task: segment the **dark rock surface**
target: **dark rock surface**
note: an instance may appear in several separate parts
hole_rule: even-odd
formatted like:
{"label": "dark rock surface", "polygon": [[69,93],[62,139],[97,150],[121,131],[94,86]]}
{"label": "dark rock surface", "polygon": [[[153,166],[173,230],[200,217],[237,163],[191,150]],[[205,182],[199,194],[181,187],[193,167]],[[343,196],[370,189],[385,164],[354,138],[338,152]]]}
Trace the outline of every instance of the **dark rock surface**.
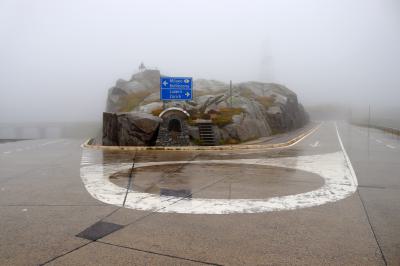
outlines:
{"label": "dark rock surface", "polygon": [[119,145],[118,137],[119,133],[118,134],[119,130],[118,117],[116,113],[112,113],[104,112],[103,115],[103,131],[102,144],[105,145],[110,146]]}
{"label": "dark rock surface", "polygon": [[158,134],[159,126],[162,120],[158,117],[149,114],[136,112],[126,113],[105,113],[103,115],[103,145],[135,146],[154,145]]}

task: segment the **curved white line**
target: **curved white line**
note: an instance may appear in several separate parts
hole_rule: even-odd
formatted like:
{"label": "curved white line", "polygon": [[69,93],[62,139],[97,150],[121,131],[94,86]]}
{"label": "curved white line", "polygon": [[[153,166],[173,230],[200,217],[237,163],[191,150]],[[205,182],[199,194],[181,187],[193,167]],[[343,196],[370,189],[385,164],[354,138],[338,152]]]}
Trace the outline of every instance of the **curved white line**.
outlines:
{"label": "curved white line", "polygon": [[[322,177],[325,182],[323,186],[315,190],[299,194],[263,199],[210,199],[196,198],[186,199],[170,196],[159,196],[152,194],[133,191],[129,191],[124,207],[138,210],[162,212],[200,214],[258,213],[271,211],[290,210],[316,206],[346,198],[355,192],[357,187],[356,179],[345,160],[343,152],[336,152],[327,154],[281,158],[257,159],[217,160],[152,162],[135,164],[135,167],[142,167],[158,165],[181,164],[238,164],[276,166],[312,172]],[[106,165],[98,164],[81,167],[81,176],[87,190],[93,197],[105,203],[121,206],[125,196],[126,189],[115,185],[108,179],[110,174],[132,167],[130,163],[123,164],[110,164]],[[84,159],[88,156],[84,154]]]}
{"label": "curved white line", "polygon": [[175,111],[180,111],[186,115],[188,117],[190,117],[190,114],[185,110],[181,108],[177,107],[171,107],[169,108],[168,108],[162,111],[159,115],[160,118],[162,118],[162,116],[166,113],[170,111],[177,110]]}

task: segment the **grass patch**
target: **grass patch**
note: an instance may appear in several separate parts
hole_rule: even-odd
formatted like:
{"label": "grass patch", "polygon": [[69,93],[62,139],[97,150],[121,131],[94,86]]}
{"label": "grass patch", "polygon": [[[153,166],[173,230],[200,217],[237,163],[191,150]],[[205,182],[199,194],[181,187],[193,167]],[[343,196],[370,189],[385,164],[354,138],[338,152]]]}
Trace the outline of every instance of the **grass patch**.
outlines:
{"label": "grass patch", "polygon": [[281,129],[271,129],[271,134],[274,135],[281,134],[285,133],[285,131]]}
{"label": "grass patch", "polygon": [[264,96],[259,96],[254,99],[259,102],[262,105],[267,108],[271,107],[273,104],[275,100],[274,97]]}
{"label": "grass patch", "polygon": [[201,146],[203,143],[204,142],[200,139],[193,139],[193,143],[198,146]]}
{"label": "grass patch", "polygon": [[222,127],[232,123],[232,118],[235,114],[236,115],[243,113],[245,111],[241,108],[221,108],[214,116],[212,119],[212,122],[213,124],[219,126],[217,127]]}
{"label": "grass patch", "polygon": [[239,140],[232,138],[227,139],[225,142],[224,140],[224,144],[228,145],[239,144],[240,142]]}
{"label": "grass patch", "polygon": [[254,94],[255,95],[251,89],[247,88],[241,88],[239,94],[241,96],[247,98],[254,98]]}
{"label": "grass patch", "polygon": [[188,124],[193,126],[197,125],[196,120],[199,119],[210,120],[210,118],[211,118],[209,114],[201,113],[196,110],[191,110],[187,112],[189,112],[190,116],[188,119]]}
{"label": "grass patch", "polygon": [[158,108],[156,109],[151,112],[153,116],[159,116],[160,114],[164,109],[162,108]]}

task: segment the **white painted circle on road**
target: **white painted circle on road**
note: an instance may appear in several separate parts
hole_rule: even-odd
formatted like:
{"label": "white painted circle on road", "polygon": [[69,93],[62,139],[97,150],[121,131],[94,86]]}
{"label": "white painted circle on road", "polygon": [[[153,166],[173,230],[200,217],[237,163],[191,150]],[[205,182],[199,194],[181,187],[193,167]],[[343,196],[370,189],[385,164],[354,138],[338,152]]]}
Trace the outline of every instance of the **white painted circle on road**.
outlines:
{"label": "white painted circle on road", "polygon": [[[224,164],[259,165],[281,167],[307,171],[318,175],[324,179],[324,185],[316,190],[298,194],[262,199],[222,199],[186,198],[171,196],[162,196],[130,190],[125,201],[126,189],[118,186],[109,181],[109,176],[113,173],[131,168],[131,163],[113,164],[97,164],[82,166],[81,175],[83,182],[88,192],[95,198],[105,203],[120,206],[125,202],[124,207],[138,210],[171,213],[204,214],[256,213],[286,210],[291,210],[316,206],[343,199],[354,193],[357,187],[356,180],[348,166],[344,153],[340,151],[326,154],[283,158],[220,160],[176,161],[137,163],[135,167],[178,164]],[[90,157],[84,152],[83,158]]]}

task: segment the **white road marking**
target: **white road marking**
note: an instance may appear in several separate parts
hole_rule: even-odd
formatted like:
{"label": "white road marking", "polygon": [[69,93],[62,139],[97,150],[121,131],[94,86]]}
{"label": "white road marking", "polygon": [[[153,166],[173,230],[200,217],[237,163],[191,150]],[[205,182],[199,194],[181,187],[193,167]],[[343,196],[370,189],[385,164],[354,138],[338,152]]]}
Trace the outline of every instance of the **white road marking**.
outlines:
{"label": "white road marking", "polygon": [[314,143],[309,145],[314,148],[318,147],[320,142],[318,141],[317,141]]}
{"label": "white road marking", "polygon": [[11,151],[5,151],[1,153],[4,154],[9,154],[14,152],[18,152],[27,151],[29,150],[38,148],[53,144],[59,143],[63,143],[63,142],[67,143],[64,145],[70,144],[70,142],[66,142],[66,140],[64,139],[60,140],[57,140],[49,141],[42,143],[34,144],[30,146],[18,147]]}
{"label": "white road marking", "polygon": [[[312,172],[324,178],[325,184],[318,189],[300,194],[264,199],[209,199],[193,198],[189,200],[183,200],[179,197],[165,196],[158,196],[153,194],[130,191],[126,201],[125,207],[134,209],[151,211],[180,213],[207,214],[250,213],[284,210],[290,210],[321,205],[330,202],[334,202],[347,197],[356,191],[356,187],[342,152],[327,154],[295,157],[264,159],[213,160],[197,161],[182,161],[156,162],[136,164],[137,168],[156,165],[185,164],[205,164],[210,163],[217,164],[264,165],[289,168]],[[105,203],[121,206],[124,198],[126,189],[116,186],[108,180],[108,176],[113,172],[129,169],[131,163],[126,164],[94,165],[81,168],[81,175],[86,188],[93,197]]]}
{"label": "white road marking", "polygon": [[[202,214],[258,213],[271,211],[292,210],[322,205],[330,202],[334,202],[345,198],[351,195],[356,191],[358,182],[353,168],[344,147],[336,124],[335,124],[337,135],[342,151],[325,154],[294,157],[278,158],[245,159],[223,160],[181,161],[150,162],[135,164],[135,168],[147,167],[158,165],[187,164],[226,164],[249,165],[259,165],[281,167],[306,171],[316,174],[324,179],[324,185],[315,190],[297,194],[263,199],[224,199],[186,198],[170,196],[161,196],[129,190],[124,207],[139,210],[175,213]],[[122,207],[127,189],[118,186],[109,181],[110,174],[123,170],[127,170],[131,167],[131,163],[104,164],[90,164],[91,158],[90,149],[84,149],[82,158],[81,177],[88,192],[95,198],[105,203]],[[193,195],[197,195],[194,190]]]}
{"label": "white road marking", "polygon": [[26,212],[28,210],[26,208],[21,210],[22,212]]}
{"label": "white road marking", "polygon": [[45,143],[39,144],[39,146],[44,146],[60,143],[65,142],[65,140],[55,140],[53,141],[49,141]]}
{"label": "white road marking", "polygon": [[[286,148],[291,147],[295,145],[303,140],[318,130],[325,122],[322,122],[312,130],[302,137],[293,143],[284,147],[278,147],[278,150],[280,148]],[[268,148],[271,149],[277,149],[277,148]]]}
{"label": "white road marking", "polygon": [[341,138],[340,135],[337,125],[336,121],[335,124],[336,131],[340,145],[344,155],[345,159],[347,163],[347,165],[351,173],[351,175],[353,179],[353,183],[356,187],[358,186],[358,182],[354,169],[352,165],[349,157],[345,149]]}
{"label": "white road marking", "polygon": [[[204,199],[200,198],[184,199],[179,197],[154,195],[130,190],[124,207],[133,209],[160,212],[201,214],[257,213],[272,211],[289,210],[317,206],[343,199],[356,192],[357,187],[342,151],[328,154],[295,157],[262,159],[213,160],[197,161],[181,161],[138,163],[135,167],[146,167],[156,165],[185,164],[228,164],[251,165],[264,165],[289,168],[312,172],[324,178],[325,184],[316,190],[298,194],[264,199]],[[109,182],[109,175],[117,171],[130,169],[131,163],[124,164],[113,164],[105,165],[97,164],[81,167],[81,176],[87,190],[93,197],[105,203],[121,206],[125,196],[126,189]]]}
{"label": "white road marking", "polygon": [[397,148],[393,146],[388,144],[389,145],[384,145],[387,147],[393,149]]}
{"label": "white road marking", "polygon": [[382,141],[378,139],[376,139],[376,142],[381,143],[382,143]]}

